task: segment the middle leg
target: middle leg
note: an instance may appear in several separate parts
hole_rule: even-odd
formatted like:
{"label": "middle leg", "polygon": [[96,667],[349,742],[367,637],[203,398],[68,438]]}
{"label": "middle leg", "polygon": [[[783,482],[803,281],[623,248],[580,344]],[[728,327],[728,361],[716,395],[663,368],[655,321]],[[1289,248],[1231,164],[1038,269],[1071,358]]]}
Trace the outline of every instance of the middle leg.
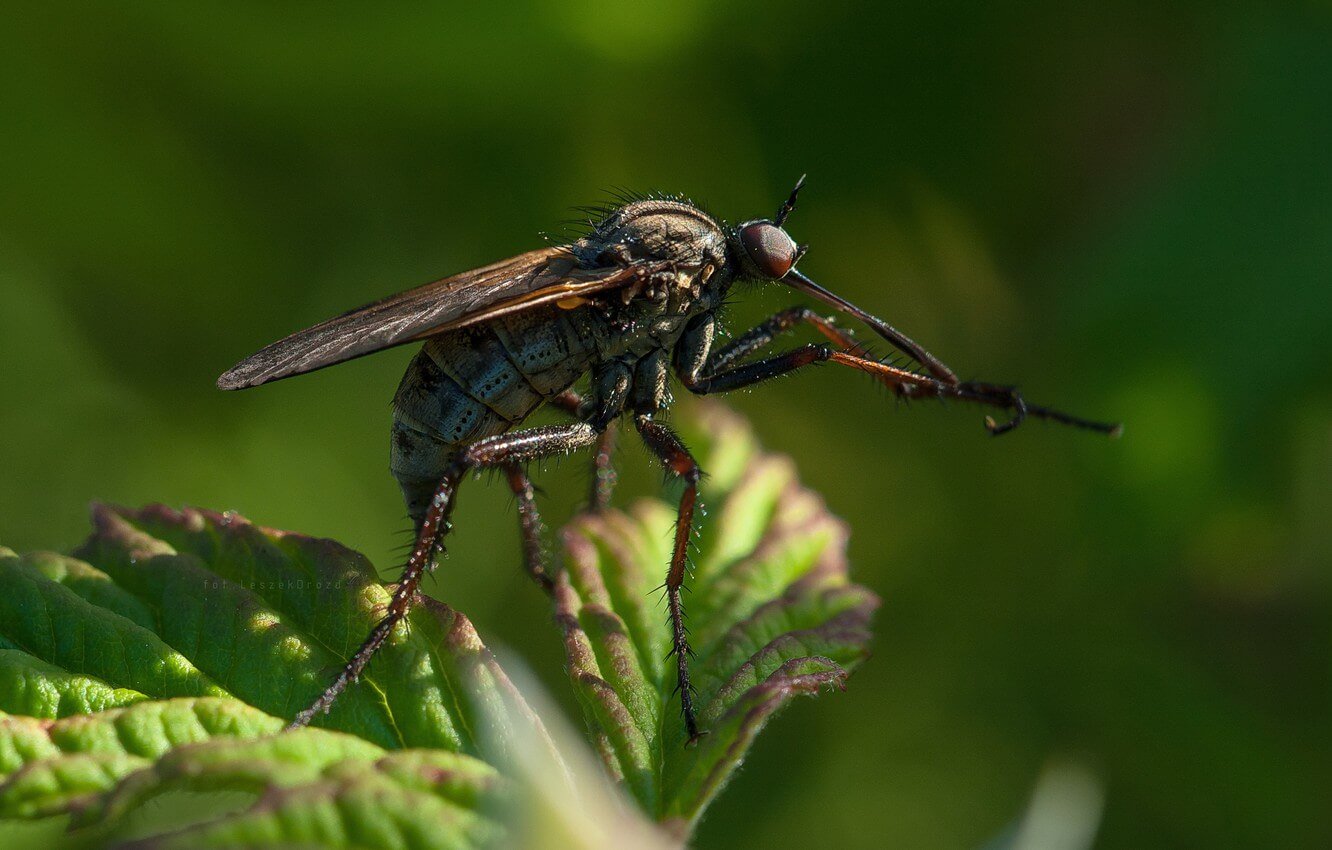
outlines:
{"label": "middle leg", "polygon": [[541,589],[548,594],[553,593],[554,583],[549,571],[547,555],[542,536],[543,527],[535,499],[535,489],[529,477],[520,464],[509,464],[505,470],[508,482],[516,500],[520,531],[520,538],[526,570]]}
{"label": "middle leg", "polygon": [[688,552],[697,497],[697,485],[702,476],[702,471],[682,440],[668,427],[652,420],[648,415],[640,414],[635,417],[635,424],[646,445],[661,461],[668,471],[682,478],[686,484],[678,508],[673,553],[664,585],[672,628],[672,655],[676,658],[677,685],[686,730],[690,741],[696,740],[699,736],[693,701],[694,694],[689,678],[688,659],[691,654],[685,625],[681,592],[686,576]]}

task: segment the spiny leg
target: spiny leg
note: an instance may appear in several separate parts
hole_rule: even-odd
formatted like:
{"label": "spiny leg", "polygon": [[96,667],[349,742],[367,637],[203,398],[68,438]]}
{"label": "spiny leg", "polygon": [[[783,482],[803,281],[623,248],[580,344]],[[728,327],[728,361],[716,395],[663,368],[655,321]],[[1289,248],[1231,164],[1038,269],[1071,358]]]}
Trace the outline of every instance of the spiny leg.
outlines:
{"label": "spiny leg", "polygon": [[1011,431],[1023,422],[1029,416],[1107,434],[1115,438],[1123,431],[1119,423],[1106,423],[1090,420],[1046,407],[1028,404],[1015,387],[970,381],[952,384],[921,376],[916,373],[866,358],[843,352],[835,352],[827,359],[873,375],[896,390],[902,397],[950,399],[972,402],[1012,411],[1012,417],[1006,422],[998,425],[992,417],[985,417],[986,428],[995,436]]}
{"label": "spiny leg", "polygon": [[542,538],[542,524],[535,500],[535,490],[530,479],[520,465],[514,464],[506,467],[507,478],[516,499],[525,567],[528,573],[542,590],[550,595],[555,585],[547,569],[547,560]]}
{"label": "spiny leg", "polygon": [[[830,350],[839,351],[865,359],[873,359],[868,350],[857,341],[851,331],[837,326],[832,318],[823,316],[808,307],[797,305],[776,313],[711,354],[698,359],[696,348],[694,362],[699,364],[695,374],[699,376],[716,376],[737,367],[738,363],[767,345],[780,335],[789,333],[802,324],[813,327],[832,343]],[[894,380],[881,376],[876,376],[880,382],[892,389],[897,389]],[[1015,425],[1009,424],[998,431],[1009,430]],[[950,382],[931,379],[946,385]],[[709,347],[710,340],[702,346]],[[696,345],[703,341],[695,339]]]}
{"label": "spiny leg", "polygon": [[463,470],[452,465],[444,474],[419,527],[414,545],[382,619],[375,626],[353,656],[321,694],[309,707],[297,714],[287,728],[292,729],[306,726],[320,713],[327,713],[347,686],[358,679],[365,666],[382,645],[397,624],[406,616],[424,572],[433,568],[435,558],[449,527],[448,519],[452,511],[456,490]]}
{"label": "spiny leg", "polygon": [[646,445],[661,461],[667,470],[681,477],[685,483],[678,509],[673,552],[665,584],[672,629],[672,650],[677,666],[677,689],[681,699],[681,708],[688,737],[692,741],[699,737],[693,702],[693,691],[689,680],[688,659],[691,653],[685,626],[681,592],[686,575],[688,550],[697,498],[697,485],[702,475],[701,469],[679,437],[665,425],[655,422],[648,415],[637,415],[635,424]]}
{"label": "spiny leg", "polygon": [[709,359],[709,370],[714,373],[725,369],[765,346],[779,335],[790,332],[800,324],[810,325],[826,337],[836,348],[862,356],[867,356],[866,350],[857,343],[850,331],[837,327],[831,318],[825,317],[805,306],[795,306],[776,313],[719,349]]}
{"label": "spiny leg", "polygon": [[987,429],[995,436],[1010,431],[1029,416],[1117,436],[1122,429],[1119,425],[1088,420],[1045,407],[1027,404],[1015,388],[977,382],[949,383],[824,345],[809,344],[760,360],[714,372],[705,369],[702,375],[681,375],[687,389],[700,394],[724,392],[749,386],[815,363],[830,362],[851,367],[871,375],[890,387],[902,398],[953,400],[967,401],[1013,411],[1012,419],[999,425],[990,417],[985,418]]}
{"label": "spiny leg", "polygon": [[326,713],[349,684],[357,680],[375,653],[409,611],[424,572],[432,568],[449,526],[448,519],[453,509],[457,489],[464,475],[471,470],[513,465],[570,452],[594,444],[598,431],[591,425],[581,422],[568,425],[538,427],[482,440],[463,449],[446,470],[423,519],[409,559],[383,617],[329,686],[308,708],[298,714],[288,728],[304,727],[320,712]]}

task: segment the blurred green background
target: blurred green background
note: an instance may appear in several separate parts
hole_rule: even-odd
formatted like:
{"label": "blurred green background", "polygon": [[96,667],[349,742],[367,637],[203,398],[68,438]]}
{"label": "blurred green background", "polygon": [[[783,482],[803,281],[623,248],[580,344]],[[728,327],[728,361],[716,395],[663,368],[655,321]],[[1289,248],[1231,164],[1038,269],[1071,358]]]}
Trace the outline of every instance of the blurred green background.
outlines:
{"label": "blurred green background", "polygon": [[[83,536],[89,499],[233,507],[266,524],[337,537],[391,567],[407,522],[387,466],[389,400],[411,351],[399,350],[256,391],[223,395],[212,382],[232,362],[284,334],[378,296],[528,249],[614,186],[686,192],[731,221],[770,213],[803,171],[811,176],[789,229],[812,249],[801,268],[922,340],[966,377],[1021,381],[1030,398],[1128,423],[1121,442],[1036,424],[991,441],[975,408],[900,407],[861,377],[829,367],[734,397],[769,446],[789,453],[851,528],[854,574],[884,597],[874,654],[843,696],[796,705],[775,724],[702,826],[697,846],[980,847],[1011,830],[1051,760],[1090,770],[1106,799],[1097,847],[1325,847],[1332,843],[1332,587],[1332,355],[1332,12],[1325,3],[791,3],[629,5],[579,0],[557,4],[392,4],[52,3],[5,11],[0,48],[0,541],[14,548],[69,548]],[[468,486],[435,592],[469,613],[490,641],[519,653],[568,707],[558,646],[543,600],[520,572],[511,498],[504,487]],[[570,515],[585,490],[582,463],[543,472],[550,525]],[[655,492],[661,477],[636,446],[623,451],[624,499]],[[752,292],[730,317],[733,330],[798,299],[779,287]]]}

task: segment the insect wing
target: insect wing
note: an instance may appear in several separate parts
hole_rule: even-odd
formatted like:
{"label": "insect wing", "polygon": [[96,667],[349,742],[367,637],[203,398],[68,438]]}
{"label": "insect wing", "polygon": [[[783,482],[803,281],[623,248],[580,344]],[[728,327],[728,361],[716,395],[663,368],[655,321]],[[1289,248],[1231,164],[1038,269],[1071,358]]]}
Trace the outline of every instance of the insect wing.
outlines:
{"label": "insect wing", "polygon": [[551,247],[528,252],[495,264],[430,283],[362,307],[286,337],[253,354],[222,375],[216,384],[227,390],[251,387],[329,366],[449,330],[546,303],[586,295],[620,286],[637,276],[638,269],[617,267],[586,269],[579,267],[566,247]]}

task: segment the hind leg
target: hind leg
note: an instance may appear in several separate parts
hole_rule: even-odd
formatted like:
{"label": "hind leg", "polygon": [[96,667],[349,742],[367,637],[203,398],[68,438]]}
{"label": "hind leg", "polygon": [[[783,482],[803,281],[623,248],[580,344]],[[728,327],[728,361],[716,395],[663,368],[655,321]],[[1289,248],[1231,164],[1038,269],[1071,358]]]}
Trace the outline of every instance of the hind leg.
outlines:
{"label": "hind leg", "polygon": [[449,464],[419,522],[415,544],[383,617],[323,693],[306,709],[298,714],[288,728],[305,727],[318,713],[326,713],[349,684],[357,680],[373,656],[409,611],[424,573],[432,568],[448,529],[458,486],[468,471],[490,468],[512,467],[526,462],[568,453],[595,444],[600,430],[591,425],[580,422],[568,425],[539,427],[481,440],[462,449]]}

